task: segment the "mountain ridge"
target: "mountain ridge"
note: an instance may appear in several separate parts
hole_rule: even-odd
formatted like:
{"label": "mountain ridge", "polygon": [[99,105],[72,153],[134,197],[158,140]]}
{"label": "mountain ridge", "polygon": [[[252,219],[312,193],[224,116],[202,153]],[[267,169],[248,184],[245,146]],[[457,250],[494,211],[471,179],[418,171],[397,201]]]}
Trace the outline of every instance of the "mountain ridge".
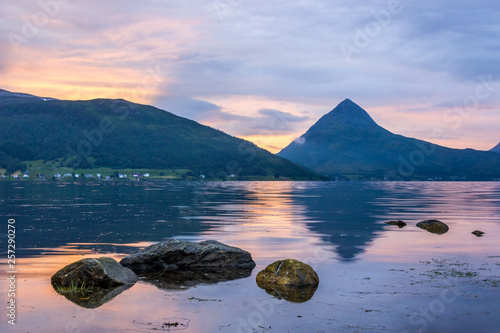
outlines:
{"label": "mountain ridge", "polygon": [[2,89],[0,89],[0,97],[4,102],[8,99],[18,99],[16,100],[23,99],[35,99],[47,101],[48,100],[56,100],[53,98],[45,97],[41,97],[29,94],[24,93],[12,92]]}
{"label": "mountain ridge", "polygon": [[[500,156],[492,153],[467,149],[463,150],[448,148],[428,142],[392,133],[375,123],[366,111],[347,98],[335,108],[324,116],[300,137],[282,150],[278,155],[329,177],[363,179],[424,180],[431,178],[444,179],[475,179],[479,180],[500,178]],[[355,115],[354,119],[349,119],[349,115]]]}
{"label": "mountain ridge", "polygon": [[65,167],[90,169],[99,167],[122,168],[147,168],[151,169],[182,168],[192,170],[196,174],[203,174],[210,178],[223,178],[233,175],[237,177],[270,177],[278,175],[295,179],[325,179],[312,171],[272,154],[248,141],[234,137],[217,130],[152,106],[138,104],[123,100],[99,99],[84,101],[69,101],[41,98],[30,95],[4,92],[0,99],[0,164],[10,172],[15,168],[21,166],[23,161],[46,160]]}
{"label": "mountain ridge", "polygon": [[499,144],[492,148],[490,151],[497,153],[500,153],[500,142]]}

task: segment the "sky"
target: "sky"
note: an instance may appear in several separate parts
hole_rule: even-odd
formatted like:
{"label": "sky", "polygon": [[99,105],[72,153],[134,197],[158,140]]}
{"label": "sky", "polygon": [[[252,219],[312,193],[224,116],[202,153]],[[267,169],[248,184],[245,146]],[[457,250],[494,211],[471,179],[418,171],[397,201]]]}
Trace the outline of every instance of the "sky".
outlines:
{"label": "sky", "polygon": [[492,149],[500,140],[500,3],[496,1],[423,1],[401,0],[367,1],[273,0],[188,0],[184,1],[154,0],[134,1],[84,0],[1,0],[0,9],[0,89],[62,99],[83,100],[97,98],[120,98],[157,107],[251,141],[273,152],[278,152],[346,98],[350,98],[366,110],[378,124],[394,133],[417,138],[454,148]]}

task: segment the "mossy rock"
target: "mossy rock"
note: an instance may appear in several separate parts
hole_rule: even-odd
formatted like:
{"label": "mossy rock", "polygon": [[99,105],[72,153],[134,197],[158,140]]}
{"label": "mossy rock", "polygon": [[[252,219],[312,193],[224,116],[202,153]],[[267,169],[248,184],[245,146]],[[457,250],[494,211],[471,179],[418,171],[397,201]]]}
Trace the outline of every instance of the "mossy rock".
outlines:
{"label": "mossy rock", "polygon": [[416,226],[420,228],[436,234],[443,234],[447,232],[448,232],[449,228],[446,224],[438,220],[425,220],[425,221],[418,222]]}
{"label": "mossy rock", "polygon": [[316,272],[308,265],[297,260],[291,259],[277,261],[269,265],[263,270],[257,274],[256,281],[258,286],[266,290],[266,292],[278,298],[287,300],[293,302],[305,302],[312,298],[319,284],[319,278]]}
{"label": "mossy rock", "polygon": [[297,260],[291,259],[277,261],[267,266],[265,269],[258,273],[256,278],[258,286],[270,285],[293,286],[297,287],[308,286],[317,286],[319,283],[319,278],[316,272],[308,265]]}
{"label": "mossy rock", "polygon": [[56,287],[83,286],[101,288],[112,288],[118,286],[129,284],[133,284],[138,281],[137,275],[131,270],[122,266],[115,259],[105,257],[99,258],[89,258],[83,259],[68,265],[56,272],[51,278],[51,284]]}

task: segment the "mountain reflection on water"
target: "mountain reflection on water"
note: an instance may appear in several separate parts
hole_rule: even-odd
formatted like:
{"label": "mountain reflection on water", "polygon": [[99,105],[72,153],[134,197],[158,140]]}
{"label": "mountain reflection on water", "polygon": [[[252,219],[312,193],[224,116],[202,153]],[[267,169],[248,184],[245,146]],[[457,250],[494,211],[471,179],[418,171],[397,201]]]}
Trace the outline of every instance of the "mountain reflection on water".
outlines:
{"label": "mountain reflection on water", "polygon": [[[427,322],[429,331],[494,332],[500,324],[493,310],[498,302],[498,284],[500,217],[500,182],[337,182],[121,182],[76,184],[64,183],[0,182],[0,220],[16,219],[16,264],[19,269],[19,323],[12,332],[144,332],[182,329],[188,332],[208,332],[263,331],[272,326],[272,332],[300,331],[349,332],[354,330],[408,332],[419,331],[424,310],[441,298],[452,282],[461,294]],[[61,268],[84,257],[109,256],[119,261],[127,253],[171,237],[195,241],[213,239],[249,251],[257,265],[252,272],[239,271],[229,274],[164,274],[144,276],[130,289],[103,290],[91,295],[59,295],[50,284],[50,276]],[[288,257],[310,264],[318,274],[320,282],[317,290],[263,290],[256,284],[255,275],[271,263]],[[416,227],[416,223],[427,219],[438,219],[449,225],[449,231],[441,236]],[[408,224],[403,228],[383,223],[390,220],[403,220]],[[486,233],[479,239],[471,233],[476,229]],[[0,282],[1,290],[8,290],[8,279]],[[7,249],[5,237],[0,240],[1,252]],[[8,271],[5,259],[1,269]]]}
{"label": "mountain reflection on water", "polygon": [[[88,183],[1,183],[0,196],[2,203],[2,218],[15,218],[17,228],[22,235],[18,240],[19,256],[26,257],[62,252],[87,250],[100,253],[130,253],[142,245],[172,237],[196,239],[217,239],[246,249],[262,257],[272,257],[273,248],[280,247],[281,253],[320,244],[341,261],[355,261],[377,238],[390,229],[383,222],[392,218],[414,220],[436,218],[435,213],[460,218],[466,212],[457,212],[456,208],[474,204],[497,214],[500,208],[496,200],[483,200],[483,193],[491,198],[493,192],[498,196],[499,183],[391,183],[373,182],[359,183],[305,182],[171,182],[134,183],[130,182]],[[455,211],[445,213],[448,204]]]}

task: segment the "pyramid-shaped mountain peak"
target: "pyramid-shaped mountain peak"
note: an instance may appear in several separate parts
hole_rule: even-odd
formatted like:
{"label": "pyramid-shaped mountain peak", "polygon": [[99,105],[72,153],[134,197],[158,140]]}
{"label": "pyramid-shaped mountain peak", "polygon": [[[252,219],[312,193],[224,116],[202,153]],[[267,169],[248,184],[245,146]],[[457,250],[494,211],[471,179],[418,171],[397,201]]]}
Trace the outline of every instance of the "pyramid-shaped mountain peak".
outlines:
{"label": "pyramid-shaped mountain peak", "polygon": [[353,127],[366,129],[371,128],[371,129],[380,128],[367,112],[358,105],[349,99],[345,99],[331,111],[320,119],[313,127],[315,130],[319,129],[345,127]]}
{"label": "pyramid-shaped mountain peak", "polygon": [[281,151],[278,155],[315,171],[333,178],[372,179],[386,179],[401,180],[410,179],[425,180],[432,178],[451,180],[461,179],[474,180],[488,180],[500,178],[500,154],[494,153],[500,146],[493,148],[491,152],[453,149],[440,146],[427,142],[394,134],[375,123],[368,113],[351,100],[346,99],[334,109],[325,115],[304,134]]}

